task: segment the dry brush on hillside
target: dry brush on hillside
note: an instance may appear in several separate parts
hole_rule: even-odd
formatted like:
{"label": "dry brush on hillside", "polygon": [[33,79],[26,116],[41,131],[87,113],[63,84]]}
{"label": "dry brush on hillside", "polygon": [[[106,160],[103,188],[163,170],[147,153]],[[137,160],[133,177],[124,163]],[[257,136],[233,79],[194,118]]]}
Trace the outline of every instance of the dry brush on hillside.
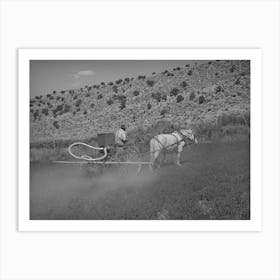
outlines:
{"label": "dry brush on hillside", "polygon": [[[122,123],[126,124],[130,132],[139,129],[147,130],[161,120],[166,120],[180,127],[192,127],[203,133],[209,134],[214,128],[221,127],[221,121],[224,125],[249,125],[250,121],[250,61],[210,61],[199,65],[178,67],[149,75],[151,76],[141,75],[134,77],[125,77],[107,83],[103,82],[97,85],[85,85],[83,88],[59,91],[36,97],[30,100],[30,127],[31,143],[46,141],[85,139],[95,136],[97,133],[113,131]],[[202,131],[209,127],[209,131]]]}

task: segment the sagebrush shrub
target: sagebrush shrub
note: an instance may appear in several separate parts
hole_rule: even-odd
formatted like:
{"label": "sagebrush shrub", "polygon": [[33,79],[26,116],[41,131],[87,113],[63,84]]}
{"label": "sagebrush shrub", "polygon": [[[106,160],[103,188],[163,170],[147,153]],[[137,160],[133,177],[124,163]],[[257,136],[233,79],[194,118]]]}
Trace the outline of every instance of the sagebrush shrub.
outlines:
{"label": "sagebrush shrub", "polygon": [[189,96],[189,100],[191,101],[195,99],[196,96],[194,91],[192,91]]}
{"label": "sagebrush shrub", "polygon": [[206,100],[204,96],[202,94],[200,97],[199,95],[198,103],[201,104],[205,103]]}
{"label": "sagebrush shrub", "polygon": [[234,72],[236,68],[235,65],[232,65],[230,68],[230,72],[233,73]]}
{"label": "sagebrush shrub", "polygon": [[153,87],[155,83],[155,81],[151,80],[147,80],[146,82],[148,86]]}
{"label": "sagebrush shrub", "polygon": [[215,90],[216,93],[218,93],[222,91],[222,87],[221,86],[217,86]]}
{"label": "sagebrush shrub", "polygon": [[67,113],[70,112],[71,108],[71,106],[67,104],[64,105],[64,109],[63,113]]}
{"label": "sagebrush shrub", "polygon": [[37,109],[33,114],[34,121],[35,120],[37,120],[39,116],[39,112]]}
{"label": "sagebrush shrub", "polygon": [[79,107],[81,105],[82,101],[81,99],[78,99],[75,104],[76,107]]}
{"label": "sagebrush shrub", "polygon": [[107,104],[110,105],[112,105],[114,103],[112,99],[108,99],[110,100],[107,100]]}
{"label": "sagebrush shrub", "polygon": [[59,126],[58,121],[54,121],[53,124],[53,126],[57,129],[59,129]]}
{"label": "sagebrush shrub", "polygon": [[181,87],[184,88],[188,86],[188,83],[186,81],[182,81],[180,84]]}
{"label": "sagebrush shrub", "polygon": [[236,85],[240,85],[241,84],[240,79],[239,77],[235,82],[234,84]]}
{"label": "sagebrush shrub", "polygon": [[173,88],[170,93],[170,96],[177,96],[179,93],[179,89],[177,88]]}
{"label": "sagebrush shrub", "polygon": [[161,109],[160,115],[164,117],[167,112],[168,112],[167,109],[163,109],[162,111]]}
{"label": "sagebrush shrub", "polygon": [[152,93],[152,98],[156,100],[158,101],[156,102],[160,102],[161,100],[161,93],[157,92],[158,93]]}
{"label": "sagebrush shrub", "polygon": [[126,109],[126,99],[121,99],[120,104],[120,108],[122,111],[125,107]]}
{"label": "sagebrush shrub", "polygon": [[115,84],[115,86],[113,86],[113,91],[114,93],[118,93],[118,88]]}
{"label": "sagebrush shrub", "polygon": [[179,103],[183,101],[184,99],[185,98],[181,95],[178,95],[177,98],[177,103]]}
{"label": "sagebrush shrub", "polygon": [[42,115],[43,114],[46,116],[50,115],[49,114],[49,110],[46,108],[45,107],[42,111]]}

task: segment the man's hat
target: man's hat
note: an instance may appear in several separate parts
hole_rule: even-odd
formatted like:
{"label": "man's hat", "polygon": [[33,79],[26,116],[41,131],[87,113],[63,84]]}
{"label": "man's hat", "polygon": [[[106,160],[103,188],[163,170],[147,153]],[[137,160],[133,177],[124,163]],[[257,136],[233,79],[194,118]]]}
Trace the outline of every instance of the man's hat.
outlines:
{"label": "man's hat", "polygon": [[122,128],[120,129],[126,130],[126,126],[124,125],[119,126]]}

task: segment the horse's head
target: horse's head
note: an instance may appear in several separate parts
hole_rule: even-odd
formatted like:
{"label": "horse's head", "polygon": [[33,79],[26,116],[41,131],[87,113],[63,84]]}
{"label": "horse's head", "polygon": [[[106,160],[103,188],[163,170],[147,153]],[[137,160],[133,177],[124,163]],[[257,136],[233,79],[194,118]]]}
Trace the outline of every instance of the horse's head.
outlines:
{"label": "horse's head", "polygon": [[196,144],[198,143],[197,139],[195,135],[191,129],[182,129],[181,131],[180,129],[180,133],[185,137],[183,138],[186,138],[190,140],[194,143]]}

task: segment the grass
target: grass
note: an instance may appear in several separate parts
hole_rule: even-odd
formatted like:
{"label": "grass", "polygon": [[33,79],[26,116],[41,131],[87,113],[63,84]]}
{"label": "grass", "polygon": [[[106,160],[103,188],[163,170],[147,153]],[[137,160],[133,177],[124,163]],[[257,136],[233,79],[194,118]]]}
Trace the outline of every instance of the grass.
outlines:
{"label": "grass", "polygon": [[138,176],[123,178],[114,175],[111,171],[104,174],[100,177],[86,177],[77,166],[41,164],[31,164],[31,219],[102,219],[155,220],[159,219],[178,220],[250,220],[250,161],[249,142],[222,143],[214,143],[194,145],[183,151],[182,166],[178,167],[171,161],[153,174],[145,170]]}
{"label": "grass", "polygon": [[[244,115],[232,114],[228,115],[224,114],[217,119],[216,123],[211,122],[207,123],[207,122],[198,123],[192,127],[200,143],[207,142],[230,142],[247,140],[250,135],[250,114],[248,113]],[[71,159],[67,151],[68,146],[74,142],[82,142],[97,146],[97,141],[96,137],[89,137],[91,138],[77,139],[64,139],[49,141],[43,141],[30,144],[30,161],[33,162],[43,161],[44,162],[49,161]],[[162,119],[153,125],[147,128],[137,127],[129,131],[128,134],[129,143],[136,145],[140,151],[145,152],[149,151],[149,140],[160,133],[170,133],[180,128],[179,126],[166,119]]]}

